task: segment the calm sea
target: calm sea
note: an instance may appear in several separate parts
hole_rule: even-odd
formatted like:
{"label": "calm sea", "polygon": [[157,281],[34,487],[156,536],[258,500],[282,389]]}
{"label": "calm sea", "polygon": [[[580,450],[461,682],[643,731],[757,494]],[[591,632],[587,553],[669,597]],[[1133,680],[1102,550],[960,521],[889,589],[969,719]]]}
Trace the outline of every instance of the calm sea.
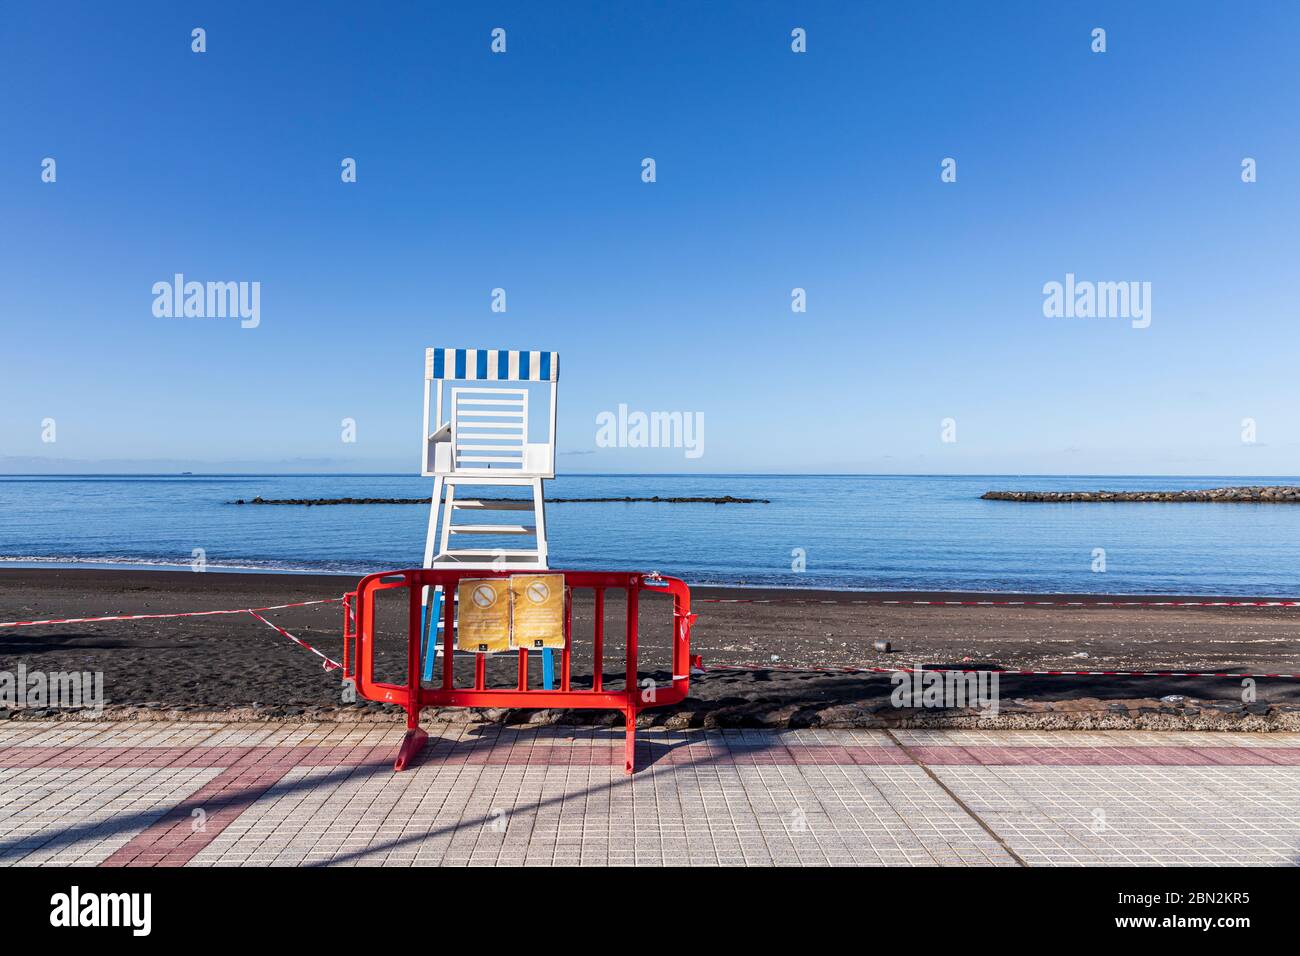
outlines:
{"label": "calm sea", "polygon": [[[808,476],[581,476],[561,477],[548,484],[548,495],[569,497],[674,495],[770,498],[769,505],[652,504],[552,504],[547,513],[553,567],[658,570],[698,583],[873,589],[932,589],[1270,595],[1300,596],[1300,506],[1231,504],[1020,504],[979,500],[987,489],[1183,489],[1237,484],[1296,483],[1296,478]],[[210,568],[339,572],[353,575],[420,564],[428,508],[419,506],[241,507],[228,503],[240,497],[417,497],[431,493],[431,481],[412,476],[150,476],[0,477],[0,565],[47,563],[186,568],[201,548]],[[1104,572],[1097,572],[1097,549],[1104,549]],[[511,544],[483,536],[486,547]],[[793,570],[801,553],[804,571]]]}

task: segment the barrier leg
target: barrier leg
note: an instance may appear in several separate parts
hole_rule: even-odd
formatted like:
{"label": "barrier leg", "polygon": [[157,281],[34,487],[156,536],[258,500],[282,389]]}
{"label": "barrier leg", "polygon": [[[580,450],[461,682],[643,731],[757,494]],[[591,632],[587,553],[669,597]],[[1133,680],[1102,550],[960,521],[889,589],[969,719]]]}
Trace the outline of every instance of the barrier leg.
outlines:
{"label": "barrier leg", "polygon": [[628,590],[627,605],[625,690],[627,696],[625,758],[625,771],[630,774],[634,772],[635,742],[635,729],[637,709],[637,697],[639,690],[637,660],[638,656],[639,592],[635,586]]}
{"label": "barrier leg", "polygon": [[418,697],[418,677],[407,707],[408,726],[394,764],[394,771],[402,771],[412,764],[422,751],[427,741],[427,734],[419,725],[420,707]]}
{"label": "barrier leg", "polygon": [[626,731],[625,740],[625,772],[629,774],[635,773],[635,736],[637,711],[634,704],[629,706],[625,712]]}
{"label": "barrier leg", "polygon": [[394,771],[400,771],[405,769],[416,759],[423,749],[427,741],[427,733],[417,726],[408,729],[399,748],[399,752],[394,764]]}
{"label": "barrier leg", "polygon": [[427,734],[419,726],[421,705],[420,664],[421,643],[419,639],[423,613],[421,602],[421,588],[409,588],[408,636],[407,729],[394,764],[395,771],[401,771],[411,764],[423,749],[427,740]]}

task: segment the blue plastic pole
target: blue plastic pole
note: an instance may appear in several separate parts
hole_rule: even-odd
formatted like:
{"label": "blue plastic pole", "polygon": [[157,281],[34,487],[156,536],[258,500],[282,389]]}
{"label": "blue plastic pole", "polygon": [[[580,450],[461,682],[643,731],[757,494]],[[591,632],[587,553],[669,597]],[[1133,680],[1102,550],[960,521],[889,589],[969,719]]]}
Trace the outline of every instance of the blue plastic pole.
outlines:
{"label": "blue plastic pole", "polygon": [[[432,609],[428,605],[424,605],[421,628],[422,632],[422,681],[432,681],[439,640],[437,636],[443,625],[442,607],[443,591],[439,586],[433,589]],[[437,623],[431,628],[431,620]]]}

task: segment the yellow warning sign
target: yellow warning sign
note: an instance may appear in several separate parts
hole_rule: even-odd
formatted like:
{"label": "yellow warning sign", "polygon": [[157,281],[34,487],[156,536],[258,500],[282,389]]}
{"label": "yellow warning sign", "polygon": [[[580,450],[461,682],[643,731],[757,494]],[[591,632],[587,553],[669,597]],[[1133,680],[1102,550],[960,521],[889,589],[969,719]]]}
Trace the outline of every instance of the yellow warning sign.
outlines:
{"label": "yellow warning sign", "polygon": [[513,610],[513,627],[512,646],[517,649],[562,649],[565,643],[563,614],[564,610],[564,576],[560,574],[516,574],[509,577]]}
{"label": "yellow warning sign", "polygon": [[495,653],[510,650],[511,614],[510,586],[506,578],[484,579],[462,579],[458,584],[458,611],[456,645],[459,650],[481,653]]}

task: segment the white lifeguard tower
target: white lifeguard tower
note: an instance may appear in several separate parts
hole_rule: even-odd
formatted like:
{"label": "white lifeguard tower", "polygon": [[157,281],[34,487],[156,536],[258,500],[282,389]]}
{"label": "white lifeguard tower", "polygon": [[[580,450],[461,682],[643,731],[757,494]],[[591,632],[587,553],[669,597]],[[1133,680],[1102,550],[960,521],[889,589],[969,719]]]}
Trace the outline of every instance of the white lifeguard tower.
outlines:
{"label": "white lifeguard tower", "polygon": [[[424,557],[424,567],[537,570],[548,569],[543,480],[554,477],[558,368],[557,352],[430,348],[426,350],[422,476],[435,478]],[[534,546],[509,548],[454,547],[462,536],[531,536]],[[532,513],[528,523],[455,523],[456,516],[485,512]],[[534,416],[530,416],[530,393],[547,392],[545,440],[533,441]],[[481,497],[463,497],[459,492],[468,486],[476,489],[529,488],[532,499],[485,494]],[[529,383],[541,383],[545,388],[530,388]]]}
{"label": "white lifeguard tower", "polygon": [[[554,476],[557,404],[558,353],[550,352],[480,349],[426,349],[421,475],[435,478],[423,562],[424,568],[453,567],[463,569],[548,570],[543,481]],[[436,635],[443,628],[442,601],[455,599],[438,589],[422,591],[422,679],[432,680],[435,659],[442,646]],[[532,537],[533,547],[452,547],[461,535]],[[455,523],[458,511],[464,516],[484,512],[531,513],[531,523]],[[533,441],[535,417],[530,417],[530,394],[538,398],[545,392],[545,441]],[[550,690],[554,680],[554,652],[548,649],[542,652],[544,687]],[[491,489],[528,487],[530,497],[494,495]],[[490,489],[481,497],[461,497],[457,490],[469,487]]]}

